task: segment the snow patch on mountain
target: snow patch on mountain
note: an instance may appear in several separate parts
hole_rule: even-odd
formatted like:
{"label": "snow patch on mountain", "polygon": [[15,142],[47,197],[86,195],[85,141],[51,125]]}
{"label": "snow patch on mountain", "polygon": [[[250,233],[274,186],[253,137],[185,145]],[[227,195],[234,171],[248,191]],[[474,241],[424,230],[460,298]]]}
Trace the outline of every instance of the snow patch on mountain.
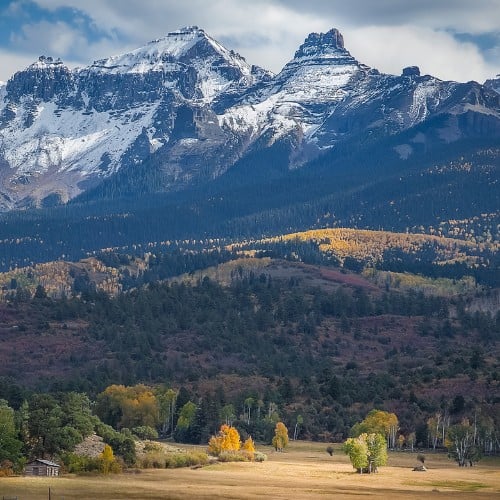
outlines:
{"label": "snow patch on mountain", "polygon": [[[191,26],[172,32],[162,38],[149,42],[146,46],[124,54],[97,61],[90,68],[91,72],[111,74],[145,74],[153,72],[158,72],[167,76],[165,86],[176,87],[178,74],[184,72],[188,66],[196,69],[197,86],[201,93],[201,101],[208,103],[221,93],[225,91],[233,84],[235,79],[245,87],[254,83],[255,79],[251,66],[238,54],[227,49],[196,26]],[[169,72],[174,79],[168,82]]]}
{"label": "snow patch on mountain", "polygon": [[99,169],[103,155],[109,156],[110,161],[108,173],[118,170],[121,155],[134,141],[144,128],[150,125],[156,106],[144,106],[135,114],[141,118],[132,121],[126,120],[118,115],[94,111],[82,116],[81,112],[72,109],[60,110],[54,102],[47,102],[37,106],[34,124],[28,128],[22,127],[22,116],[16,117],[1,134],[5,160],[9,163],[11,170],[18,175],[32,173],[41,174],[55,167],[59,172],[77,170],[84,176],[92,174],[102,174]]}

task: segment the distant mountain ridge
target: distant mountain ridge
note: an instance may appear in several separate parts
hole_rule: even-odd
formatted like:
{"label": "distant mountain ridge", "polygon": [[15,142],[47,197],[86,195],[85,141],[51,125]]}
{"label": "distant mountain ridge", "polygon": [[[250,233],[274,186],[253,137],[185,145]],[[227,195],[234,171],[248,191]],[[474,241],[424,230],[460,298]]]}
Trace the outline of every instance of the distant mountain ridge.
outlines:
{"label": "distant mountain ridge", "polygon": [[394,159],[404,161],[419,151],[476,138],[496,145],[500,136],[500,99],[498,79],[489,80],[486,84],[446,82],[427,75],[421,76],[417,67],[406,67],[400,76],[383,74],[359,62],[346,50],[341,33],[335,28],[324,34],[311,33],[296,52],[294,57],[278,75],[247,63],[243,57],[224,47],[198,27],[186,27],[129,53],[97,61],[87,67],[71,70],[58,60],[43,56],[25,70],[17,73],[0,89],[0,209],[4,211],[19,208],[56,205],[91,191],[107,179],[118,185],[125,179],[131,186],[127,193],[133,195],[137,178],[142,179],[141,193],[177,190],[220,177],[250,155],[282,144],[283,165],[289,170],[304,165],[327,152],[342,152],[343,148],[376,147],[387,149]]}

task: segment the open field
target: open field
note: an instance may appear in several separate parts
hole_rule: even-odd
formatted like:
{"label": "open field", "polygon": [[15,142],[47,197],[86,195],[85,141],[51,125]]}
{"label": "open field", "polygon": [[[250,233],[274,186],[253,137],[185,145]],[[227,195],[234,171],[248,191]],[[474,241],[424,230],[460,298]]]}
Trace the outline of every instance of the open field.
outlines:
{"label": "open field", "polygon": [[388,466],[381,468],[379,474],[359,475],[354,472],[346,457],[336,448],[334,456],[330,457],[325,451],[326,445],[321,443],[297,442],[291,444],[285,453],[276,453],[270,448],[258,447],[268,454],[268,461],[261,463],[230,463],[213,465],[198,469],[143,470],[138,473],[104,477],[80,477],[70,475],[58,478],[4,478],[0,480],[0,497],[18,496],[18,500],[36,500],[47,499],[50,486],[52,500],[87,499],[250,499],[259,498],[286,499],[333,498],[358,498],[362,497],[391,499],[432,497],[437,498],[490,499],[500,496],[500,459],[485,459],[473,468],[460,469],[443,454],[427,454],[428,472],[413,472],[412,467],[417,464],[416,453],[390,453]]}

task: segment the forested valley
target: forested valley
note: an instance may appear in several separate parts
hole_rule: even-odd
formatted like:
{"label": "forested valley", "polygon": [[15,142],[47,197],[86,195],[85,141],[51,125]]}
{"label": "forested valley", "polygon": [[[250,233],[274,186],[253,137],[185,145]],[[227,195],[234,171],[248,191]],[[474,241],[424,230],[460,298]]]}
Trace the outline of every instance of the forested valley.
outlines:
{"label": "forested valley", "polygon": [[[340,442],[350,435],[352,426],[374,407],[395,413],[399,419],[398,432],[410,447],[444,447],[445,427],[470,419],[481,429],[483,452],[498,451],[500,396],[499,352],[500,314],[488,306],[499,300],[493,289],[478,285],[462,293],[427,293],[387,278],[382,283],[331,262],[305,264],[292,249],[306,254],[311,245],[294,241],[269,248],[257,258],[236,258],[231,252],[177,259],[169,273],[164,266],[175,262],[168,258],[156,260],[156,269],[171,275],[183,268],[187,273],[180,278],[158,281],[153,274],[134,282],[124,291],[110,295],[83,280],[72,294],[53,299],[40,284],[33,293],[17,285],[0,302],[1,366],[0,399],[18,416],[24,407],[26,420],[42,400],[62,428],[75,428],[65,418],[67,398],[84,398],[91,413],[103,423],[90,426],[106,436],[116,452],[128,456],[132,429],[142,437],[164,436],[181,442],[204,443],[225,422],[236,426],[243,436],[269,443],[277,420],[285,422],[298,438]],[[124,256],[105,255],[108,266],[129,263]],[[83,435],[68,429],[69,448]],[[268,252],[290,255],[289,260],[271,259]],[[50,456],[59,449],[56,445],[43,453]],[[195,271],[212,264],[211,272]],[[361,265],[356,261],[349,263],[353,269]],[[31,453],[40,452],[32,442]]]}

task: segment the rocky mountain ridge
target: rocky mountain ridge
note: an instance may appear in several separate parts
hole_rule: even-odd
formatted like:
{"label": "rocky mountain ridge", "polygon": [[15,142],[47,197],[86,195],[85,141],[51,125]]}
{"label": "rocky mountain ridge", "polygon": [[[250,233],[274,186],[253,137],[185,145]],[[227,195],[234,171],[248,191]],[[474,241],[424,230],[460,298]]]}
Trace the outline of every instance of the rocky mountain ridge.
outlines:
{"label": "rocky mountain ridge", "polygon": [[383,74],[357,61],[345,48],[342,35],[335,28],[324,34],[310,34],[278,75],[247,64],[243,57],[224,47],[198,27],[186,27],[129,53],[94,62],[88,67],[70,70],[62,61],[43,56],[25,70],[17,73],[0,90],[0,210],[64,203],[126,168],[128,173],[147,167],[153,157],[161,166],[161,182],[151,190],[168,191],[219,177],[250,152],[271,147],[278,142],[286,144],[289,168],[298,167],[343,143],[368,143],[405,133],[422,124],[430,125],[401,137],[392,147],[401,161],[409,158],[416,149],[478,136],[496,138],[500,135],[500,95],[494,79],[485,84],[448,82],[420,73],[416,67],[405,68],[401,76]]}

